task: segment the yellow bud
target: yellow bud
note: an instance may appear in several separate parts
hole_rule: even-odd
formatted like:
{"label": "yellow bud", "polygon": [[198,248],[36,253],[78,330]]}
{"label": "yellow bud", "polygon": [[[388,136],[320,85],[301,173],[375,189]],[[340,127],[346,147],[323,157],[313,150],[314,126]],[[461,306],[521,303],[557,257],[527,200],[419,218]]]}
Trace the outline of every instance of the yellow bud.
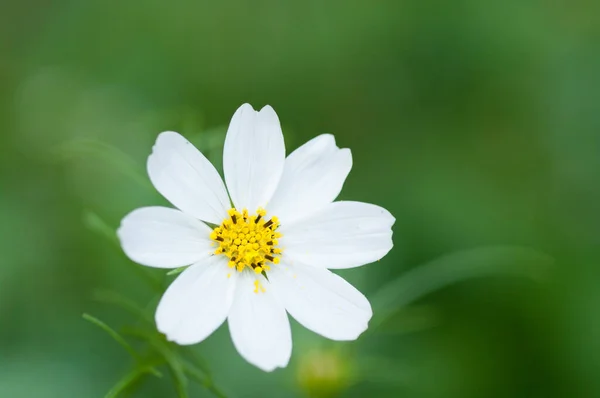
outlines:
{"label": "yellow bud", "polygon": [[345,390],[349,388],[352,382],[352,367],[353,361],[345,355],[336,350],[315,350],[302,354],[298,368],[297,375],[297,380],[308,396],[315,397],[332,397],[340,395]]}

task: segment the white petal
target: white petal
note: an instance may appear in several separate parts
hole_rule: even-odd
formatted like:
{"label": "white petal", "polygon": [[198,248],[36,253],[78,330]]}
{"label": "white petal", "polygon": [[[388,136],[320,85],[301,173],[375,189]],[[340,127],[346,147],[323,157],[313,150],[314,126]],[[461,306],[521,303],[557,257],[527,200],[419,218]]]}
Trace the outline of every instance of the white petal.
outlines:
{"label": "white petal", "polygon": [[321,209],[334,200],[340,193],[345,180],[352,167],[352,156],[349,149],[339,149],[336,145],[333,135],[325,134],[313,139],[297,149],[286,158],[284,170],[280,183],[268,206],[269,215],[276,215],[281,221],[283,225],[289,225]]}
{"label": "white petal", "polygon": [[136,262],[150,267],[171,268],[188,265],[206,258],[214,251],[209,237],[211,230],[206,224],[178,210],[162,207],[148,207],[135,210],[123,218],[117,233],[124,251],[129,258]]}
{"label": "white petal", "polygon": [[326,269],[297,264],[288,266],[284,265],[272,267],[268,274],[271,285],[289,313],[300,323],[307,328],[327,338],[335,340],[354,340],[367,329],[372,313],[371,307],[366,297],[350,284],[339,276]]}
{"label": "white petal", "polygon": [[[290,325],[285,309],[277,300],[271,287],[263,276],[243,271],[239,276],[236,288],[236,295],[228,319],[229,328],[234,345],[242,357],[252,364],[265,371],[271,371],[278,367],[285,367],[288,363],[291,355],[292,345]],[[255,293],[254,283],[257,278],[266,290]]]}
{"label": "white petal", "polygon": [[148,159],[147,167],[150,179],[158,191],[175,206],[184,212],[211,223],[220,224],[227,215],[226,211],[231,207],[223,181],[214,167],[195,147],[179,134],[174,132],[163,132],[158,137],[152,153]]}
{"label": "white petal", "polygon": [[156,321],[158,330],[166,335],[168,339],[181,345],[194,344],[203,340],[219,327],[227,317],[234,296],[236,280],[235,273],[228,268],[226,258],[222,256],[213,256],[207,260],[193,265],[182,272],[165,292],[158,306],[156,313]]}
{"label": "white petal", "polygon": [[280,245],[283,249],[283,256],[293,263],[297,262],[327,268],[350,268],[373,262],[380,259],[393,247],[391,227],[395,221],[394,217],[386,210],[376,205],[358,202],[341,201],[329,204],[322,210],[296,223],[288,228],[282,225],[281,232],[283,236],[280,240]]}
{"label": "white petal", "polygon": [[223,158],[224,171],[226,183],[232,200],[237,209],[247,208],[252,213],[259,207],[264,207],[272,196],[281,177],[285,160],[285,150],[284,141],[278,117],[273,109],[267,105],[258,113],[248,104],[244,104],[235,113],[232,119],[226,135]]}

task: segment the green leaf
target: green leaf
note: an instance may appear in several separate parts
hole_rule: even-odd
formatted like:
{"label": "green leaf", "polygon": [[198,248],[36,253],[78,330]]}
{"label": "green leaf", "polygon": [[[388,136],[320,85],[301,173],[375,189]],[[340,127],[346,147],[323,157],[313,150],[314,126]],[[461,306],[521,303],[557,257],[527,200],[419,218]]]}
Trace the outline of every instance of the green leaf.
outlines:
{"label": "green leaf", "polygon": [[201,385],[218,397],[225,398],[226,396],[215,384],[208,368],[208,364],[197,355],[192,355],[189,349],[185,351],[191,359],[186,359],[176,351],[179,347],[167,342],[162,335],[137,328],[128,328],[123,332],[149,343],[167,363],[170,369],[181,397],[181,391],[186,391],[187,383],[187,376]]}
{"label": "green leaf", "polygon": [[226,398],[226,396],[214,383],[210,375],[206,372],[196,367],[196,365],[186,360],[182,360],[183,368],[187,375],[188,375],[202,386],[213,393],[217,397],[222,398]]}
{"label": "green leaf", "polygon": [[86,210],[83,214],[83,224],[91,231],[105,238],[110,242],[120,248],[120,244],[116,234],[116,230],[111,227],[102,219],[95,213],[91,211]]}
{"label": "green leaf", "polygon": [[186,269],[188,268],[188,266],[184,266],[182,267],[176,268],[166,273],[168,274],[165,274],[169,276],[178,274],[182,272]]}
{"label": "green leaf", "polygon": [[380,324],[391,314],[410,303],[434,291],[452,284],[471,279],[484,277],[501,276],[523,277],[536,281],[544,277],[554,261],[550,256],[530,248],[515,246],[495,246],[477,248],[458,252],[446,255],[411,270],[385,285],[373,296],[371,301],[378,314],[371,326],[376,326]]}
{"label": "green leaf", "polygon": [[186,352],[188,358],[192,364],[203,372],[208,375],[211,375],[211,372],[209,368],[208,362],[201,356],[195,352],[191,350],[187,350]]}
{"label": "green leaf", "polygon": [[115,305],[121,308],[135,316],[149,323],[153,323],[152,316],[135,302],[132,300],[114,291],[98,289],[94,291],[93,296],[94,300],[102,303]]}
{"label": "green leaf", "polygon": [[[141,358],[137,352],[121,335],[108,325],[97,318],[90,315],[86,313],[82,314],[82,318],[97,326],[103,330],[108,334],[129,353],[136,362],[141,362]],[[151,373],[157,377],[162,377],[162,373],[161,373],[156,369],[152,368],[146,371]]]}
{"label": "green leaf", "polygon": [[[115,247],[121,252],[120,244],[116,234],[116,228],[112,227],[97,214],[91,211],[84,211],[83,218],[83,224],[93,232],[107,239]],[[129,261],[127,263],[133,266],[133,270],[146,280],[147,283],[157,292],[163,292],[162,280],[158,277],[149,269]]]}
{"label": "green leaf", "polygon": [[153,363],[151,364],[141,365],[133,369],[115,384],[109,391],[104,398],[115,398],[121,393],[129,387],[140,380],[144,375],[149,374],[155,374],[156,369],[154,368],[160,363]]}
{"label": "green leaf", "polygon": [[137,163],[129,157],[126,153],[115,147],[101,141],[90,139],[74,139],[61,144],[51,150],[51,154],[56,160],[67,161],[80,158],[86,159],[92,157],[101,160],[114,167],[114,169],[128,176],[142,186],[152,189],[152,185]]}
{"label": "green leaf", "polygon": [[130,335],[140,338],[150,344],[153,348],[166,362],[173,379],[177,393],[179,398],[188,398],[187,388],[188,380],[185,374],[181,359],[171,348],[169,344],[163,339],[161,335],[137,328],[128,328],[125,332]]}
{"label": "green leaf", "polygon": [[128,352],[135,360],[139,360],[139,356],[133,347],[117,332],[105,323],[101,321],[97,318],[90,315],[86,313],[82,314],[82,318],[97,326],[103,330],[108,334]]}

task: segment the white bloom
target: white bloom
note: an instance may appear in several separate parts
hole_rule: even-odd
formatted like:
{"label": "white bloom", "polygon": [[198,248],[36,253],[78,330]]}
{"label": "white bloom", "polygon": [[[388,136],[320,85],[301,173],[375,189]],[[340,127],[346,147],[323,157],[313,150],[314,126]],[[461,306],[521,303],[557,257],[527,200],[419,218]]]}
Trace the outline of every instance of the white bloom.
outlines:
{"label": "white bloom", "polygon": [[370,204],[346,201],[334,202],[352,166],[351,150],[337,148],[333,135],[321,135],[311,140],[286,157],[283,136],[277,115],[269,105],[258,112],[246,103],[238,109],[232,118],[225,141],[223,160],[226,187],[215,168],[192,144],[175,132],[160,133],[148,161],[148,173],[156,189],[178,209],[151,207],[137,209],[123,219],[118,233],[124,252],[133,260],[149,267],[174,268],[189,265],[168,288],[158,306],[156,314],[157,327],[170,340],[180,344],[195,344],[205,339],[227,319],[233,343],[241,355],[249,362],[266,371],[287,366],[293,345],[287,312],[304,326],[325,337],[336,340],[354,340],[365,330],[372,315],[371,307],[365,296],[340,277],[328,270],[355,267],[378,260],[392,249],[393,216],[383,208]]}

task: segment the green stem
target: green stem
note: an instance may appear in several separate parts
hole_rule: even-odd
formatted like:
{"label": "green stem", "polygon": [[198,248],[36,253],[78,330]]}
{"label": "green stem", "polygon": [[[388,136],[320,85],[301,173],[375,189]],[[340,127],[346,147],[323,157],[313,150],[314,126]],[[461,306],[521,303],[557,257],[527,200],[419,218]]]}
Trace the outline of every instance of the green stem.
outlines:
{"label": "green stem", "polygon": [[155,366],[159,365],[159,363],[152,363],[154,364],[143,365],[135,368],[116,383],[109,391],[104,398],[115,398],[121,393],[136,382],[140,380],[144,375],[149,374],[154,374],[155,370]]}
{"label": "green stem", "polygon": [[167,342],[160,336],[141,329],[128,328],[124,333],[148,342],[164,359],[169,367],[176,382],[176,386],[180,391],[179,381],[184,381],[184,385],[187,385],[187,379],[186,374],[188,375],[216,396],[222,398],[226,398],[226,396],[215,384],[205,362],[195,357],[194,360],[195,364],[185,359],[180,355],[172,350]]}
{"label": "green stem", "polygon": [[138,360],[140,359],[138,354],[128,342],[117,332],[105,323],[101,321],[97,318],[90,315],[86,313],[82,314],[82,318],[97,326],[103,330],[108,334],[130,354],[134,359]]}
{"label": "green stem", "polygon": [[116,292],[108,290],[99,289],[94,291],[93,296],[94,300],[102,303],[115,305],[120,307],[135,316],[149,323],[153,323],[152,317],[142,308],[136,303],[132,300]]}
{"label": "green stem", "polygon": [[199,371],[195,366],[195,365],[185,360],[182,360],[183,366],[186,373],[194,380],[211,392],[217,397],[222,398],[227,398],[224,392],[221,391],[214,383],[212,379],[208,373]]}
{"label": "green stem", "polygon": [[[91,230],[104,238],[111,243],[112,246],[122,252],[119,240],[116,234],[116,229],[112,227],[96,213],[89,211],[85,211],[83,215],[83,224]],[[163,292],[163,281],[155,275],[152,271],[147,268],[129,261],[126,262],[134,267],[132,269],[148,282],[152,289],[158,292]]]}
{"label": "green stem", "polygon": [[176,355],[170,348],[166,342],[153,333],[150,333],[144,330],[139,329],[127,329],[126,333],[135,337],[141,338],[143,340],[148,342],[154,349],[165,361],[173,378],[179,398],[188,398],[187,387],[187,379],[182,365],[179,359]]}
{"label": "green stem", "polygon": [[[121,335],[108,325],[97,318],[90,315],[86,313],[82,315],[83,319],[84,319],[100,328],[108,334],[130,354],[138,364],[142,360],[137,352]],[[154,368],[150,368],[147,372],[151,373],[157,377],[162,377],[162,374],[158,370]]]}
{"label": "green stem", "polygon": [[469,279],[494,276],[512,276],[529,278],[535,281],[542,279],[555,260],[546,254],[527,247],[513,246],[489,246],[456,252],[443,256],[421,266],[414,268],[380,288],[372,297],[371,301],[374,308],[378,309],[379,315],[372,321],[370,330],[384,322],[388,317],[399,309],[438,289]]}

